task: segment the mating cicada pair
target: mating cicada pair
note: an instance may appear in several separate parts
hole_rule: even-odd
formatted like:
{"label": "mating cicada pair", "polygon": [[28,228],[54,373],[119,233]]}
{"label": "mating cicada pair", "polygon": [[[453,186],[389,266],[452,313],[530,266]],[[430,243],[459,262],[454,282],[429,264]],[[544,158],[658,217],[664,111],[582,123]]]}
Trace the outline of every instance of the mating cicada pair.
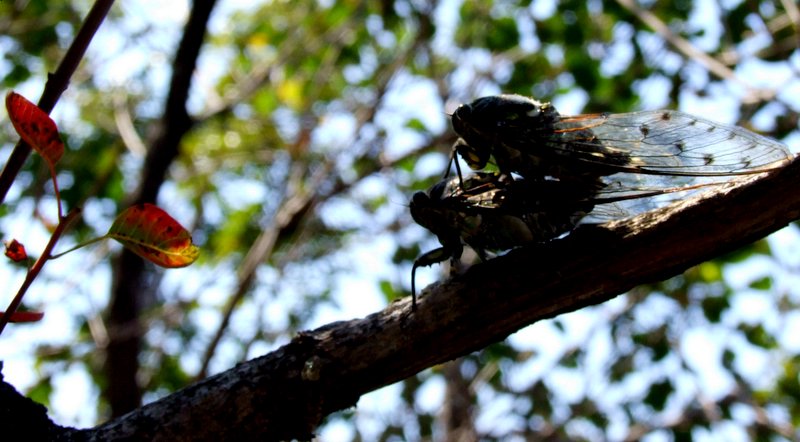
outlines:
{"label": "mating cicada pair", "polygon": [[[460,258],[465,243],[473,248],[481,259],[487,259],[487,251],[501,251],[531,243],[547,241],[566,234],[580,223],[625,219],[662,206],[695,190],[723,184],[734,176],[766,172],[784,165],[792,156],[783,144],[738,127],[724,125],[680,112],[667,110],[628,113],[561,116],[552,105],[517,95],[500,95],[481,98],[459,107],[452,116],[452,126],[460,137],[453,147],[452,162],[456,167],[456,176],[449,178],[450,164],[443,180],[424,192],[414,194],[409,208],[414,220],[437,236],[442,246],[417,258],[412,268],[412,306],[416,307],[415,271],[417,267]],[[492,161],[498,172],[481,172],[462,177],[456,154],[474,170],[482,170]]]}

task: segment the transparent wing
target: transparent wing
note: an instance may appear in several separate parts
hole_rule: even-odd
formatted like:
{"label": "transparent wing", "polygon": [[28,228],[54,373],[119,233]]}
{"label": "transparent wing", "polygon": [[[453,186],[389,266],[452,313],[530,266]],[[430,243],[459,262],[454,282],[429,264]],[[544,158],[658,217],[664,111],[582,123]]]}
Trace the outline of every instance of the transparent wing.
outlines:
{"label": "transparent wing", "polygon": [[676,111],[663,110],[618,114],[600,114],[563,117],[555,124],[555,130],[560,136],[560,143],[565,155],[591,163],[608,165],[604,160],[604,151],[619,152],[629,155],[630,163],[618,166],[621,172],[676,176],[719,176],[757,173],[773,169],[791,159],[791,155],[783,144],[739,127],[720,124],[703,118]]}
{"label": "transparent wing", "polygon": [[581,224],[597,224],[611,221],[627,219],[654,210],[665,207],[673,203],[693,197],[705,192],[709,192],[725,182],[711,182],[688,186],[657,189],[653,188],[649,189],[642,188],[636,189],[620,189],[616,191],[600,191],[597,196],[596,204],[590,213],[581,220]]}
{"label": "transparent wing", "polygon": [[[760,173],[780,167],[791,159],[792,155],[783,144],[739,127],[724,125],[702,118],[676,111],[665,110],[617,114],[595,114],[561,118],[556,124],[556,133],[560,134],[559,147],[564,155],[588,163],[597,164],[620,172],[601,178],[605,186],[598,195],[598,199],[620,199],[612,203],[598,205],[584,222],[597,222],[628,218],[669,204],[730,180],[723,177]],[[624,155],[628,158],[626,165],[607,161],[609,154]]]}

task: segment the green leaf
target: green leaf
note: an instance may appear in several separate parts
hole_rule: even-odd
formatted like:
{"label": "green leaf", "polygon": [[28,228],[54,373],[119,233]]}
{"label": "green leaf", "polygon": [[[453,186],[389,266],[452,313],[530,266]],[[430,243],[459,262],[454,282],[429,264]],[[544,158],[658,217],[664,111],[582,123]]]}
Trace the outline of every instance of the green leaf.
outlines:
{"label": "green leaf", "polygon": [[405,127],[420,132],[427,132],[427,128],[426,126],[420,119],[416,118],[413,118],[406,122]]}
{"label": "green leaf", "polygon": [[775,337],[772,335],[760,324],[753,326],[745,324],[740,324],[739,330],[743,332],[747,340],[752,344],[765,349],[771,349],[776,347],[777,343]]}
{"label": "green leaf", "polygon": [[723,312],[729,308],[730,306],[728,298],[723,296],[710,296],[702,299],[701,304],[704,314],[709,321],[713,323],[719,322]]}
{"label": "green leaf", "polygon": [[749,285],[749,287],[758,290],[770,290],[772,287],[772,277],[766,276],[762,278],[752,282]]}
{"label": "green leaf", "polygon": [[648,393],[644,399],[644,402],[649,405],[654,409],[661,412],[664,408],[670,395],[674,390],[674,388],[669,380],[663,380],[652,385]]}
{"label": "green leaf", "polygon": [[397,294],[391,282],[387,280],[381,280],[379,283],[379,287],[381,292],[387,300],[392,300],[396,298]]}

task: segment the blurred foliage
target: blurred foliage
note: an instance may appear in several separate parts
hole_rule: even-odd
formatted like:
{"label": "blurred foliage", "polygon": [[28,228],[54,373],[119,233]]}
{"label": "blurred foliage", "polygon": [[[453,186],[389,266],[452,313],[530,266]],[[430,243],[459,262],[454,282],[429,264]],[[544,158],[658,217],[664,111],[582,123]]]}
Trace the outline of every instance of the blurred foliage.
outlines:
{"label": "blurred foliage", "polygon": [[[435,240],[411,222],[405,207],[408,195],[439,180],[453,139],[446,117],[461,102],[502,91],[534,96],[574,112],[624,112],[652,106],[685,109],[722,102],[731,118],[780,138],[798,135],[798,30],[792,2],[751,1],[726,3],[675,1],[641,3],[671,34],[644,25],[642,11],[626,7],[627,1],[459,2],[301,0],[257,2],[238,12],[222,1],[203,52],[188,108],[196,124],[181,143],[181,158],[173,166],[159,202],[191,229],[203,252],[197,265],[176,273],[151,273],[139,380],[149,401],[188,385],[205,365],[211,374],[280,346],[298,331],[343,317],[342,310],[365,300],[384,302],[408,294],[410,263]],[[370,409],[370,404],[331,416],[322,434],[344,421],[351,440],[444,439],[465,426],[478,438],[512,440],[685,440],[792,440],[800,413],[800,362],[797,261],[772,250],[800,240],[794,225],[778,240],[763,240],[661,283],[643,286],[611,302],[537,324],[503,342],[456,361],[456,372],[437,366],[381,393],[397,396]],[[178,40],[179,20],[146,21],[134,1],[116,8],[57,110],[69,149],[58,169],[66,206],[84,205],[85,217],[65,242],[78,242],[105,230],[137,183],[146,144],[163,106],[169,62]],[[63,260],[68,269],[37,283],[48,291],[29,300],[66,321],[58,335],[43,341],[25,337],[31,328],[17,327],[8,337],[30,345],[31,397],[49,406],[59,387],[58,377],[69,369],[87,373],[92,396],[103,390],[102,351],[108,339],[101,315],[108,298],[106,249],[93,249]],[[39,90],[66,48],[90,2],[0,1],[0,75],[5,89]],[[53,213],[46,171],[36,158],[29,160],[12,197],[0,211],[2,239],[33,233],[9,230],[35,213]],[[723,78],[710,72],[708,63],[675,47],[670,38],[694,46],[729,73]],[[0,128],[0,151],[5,156],[15,141],[9,127]],[[752,68],[785,72],[782,80],[754,78]],[[103,420],[108,406],[101,397],[88,419]],[[232,300],[230,325],[218,330]],[[446,399],[457,393],[471,399],[467,404]],[[468,422],[452,422],[459,406]],[[371,286],[373,293],[348,293]]]}

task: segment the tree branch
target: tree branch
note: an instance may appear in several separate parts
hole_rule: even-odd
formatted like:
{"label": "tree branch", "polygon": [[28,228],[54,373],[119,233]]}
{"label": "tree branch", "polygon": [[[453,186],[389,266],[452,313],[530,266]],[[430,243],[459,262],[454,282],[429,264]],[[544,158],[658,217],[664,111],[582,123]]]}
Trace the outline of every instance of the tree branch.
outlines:
{"label": "tree branch", "polygon": [[126,437],[184,440],[275,440],[310,437],[325,415],[356,405],[360,395],[411,376],[422,370],[485,347],[534,322],[608,300],[640,284],[661,280],[679,273],[692,266],[752,242],[800,218],[800,193],[791,191],[800,179],[800,160],[795,160],[784,168],[768,175],[751,177],[724,187],[712,195],[688,201],[626,221],[597,226],[582,226],[567,237],[544,244],[521,248],[471,268],[464,274],[425,289],[416,312],[411,314],[409,298],[397,301],[384,310],[361,319],[333,323],[299,335],[283,348],[214,376],[99,427],[79,432],[80,436],[103,440]]}

